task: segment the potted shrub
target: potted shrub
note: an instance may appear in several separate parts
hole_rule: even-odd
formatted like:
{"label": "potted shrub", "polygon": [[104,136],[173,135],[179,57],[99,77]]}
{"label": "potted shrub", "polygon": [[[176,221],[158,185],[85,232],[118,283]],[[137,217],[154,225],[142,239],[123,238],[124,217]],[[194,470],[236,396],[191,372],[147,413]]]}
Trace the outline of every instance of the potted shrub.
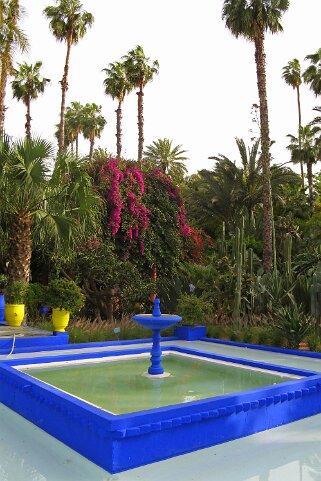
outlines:
{"label": "potted shrub", "polygon": [[179,300],[178,305],[178,311],[182,318],[182,323],[174,328],[174,335],[181,339],[190,341],[199,339],[206,336],[206,326],[199,325],[212,310],[211,305],[209,302],[193,294],[183,294]]}
{"label": "potted shrub", "polygon": [[65,279],[56,279],[49,282],[47,296],[47,302],[52,308],[52,320],[55,332],[65,332],[65,329],[68,325],[71,313],[74,313],[80,310],[84,305],[85,298],[80,289],[75,282]]}
{"label": "potted shrub", "polygon": [[6,301],[5,308],[5,319],[9,326],[17,327],[21,325],[25,315],[25,301],[27,293],[28,287],[28,283],[24,281],[13,281],[7,285],[4,289],[4,293]]}
{"label": "potted shrub", "polygon": [[3,324],[5,324],[5,299],[4,292],[3,292],[7,281],[7,277],[3,274],[0,274],[0,325]]}

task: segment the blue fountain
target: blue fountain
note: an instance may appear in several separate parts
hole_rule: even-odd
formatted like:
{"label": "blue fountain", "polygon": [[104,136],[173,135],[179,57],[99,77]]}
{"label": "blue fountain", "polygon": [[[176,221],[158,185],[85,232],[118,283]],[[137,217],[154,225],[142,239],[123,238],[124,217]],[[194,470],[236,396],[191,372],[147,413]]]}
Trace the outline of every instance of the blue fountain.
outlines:
{"label": "blue fountain", "polygon": [[154,302],[154,306],[152,314],[143,314],[135,315],[132,319],[144,327],[153,331],[153,343],[151,351],[151,364],[146,375],[147,377],[158,378],[168,377],[171,374],[164,372],[162,365],[162,352],[160,342],[161,336],[160,334],[161,330],[165,329],[174,325],[183,319],[181,317],[176,315],[162,314],[160,310],[160,299],[156,298]]}

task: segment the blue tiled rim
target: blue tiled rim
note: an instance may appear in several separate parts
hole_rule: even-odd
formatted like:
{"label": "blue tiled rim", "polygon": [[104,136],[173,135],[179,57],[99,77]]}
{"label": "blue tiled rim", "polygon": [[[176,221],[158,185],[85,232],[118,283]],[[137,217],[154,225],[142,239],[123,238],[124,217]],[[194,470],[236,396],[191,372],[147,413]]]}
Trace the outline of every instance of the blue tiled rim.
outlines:
{"label": "blue tiled rim", "polygon": [[271,352],[289,355],[293,355],[303,357],[321,359],[321,353],[312,351],[303,351],[291,349],[262,345],[246,343],[225,340],[214,338],[203,337],[198,340],[202,341],[215,344],[230,346],[234,347],[238,347],[256,350]]}
{"label": "blue tiled rim", "polygon": [[148,349],[134,349],[130,350],[75,354],[27,359],[8,360],[0,364],[0,401],[44,430],[110,472],[115,473],[181,454],[239,438],[321,412],[321,375],[314,372],[207,353],[191,349],[186,349],[174,345],[165,347],[167,351],[196,355],[200,357],[241,364],[247,366],[304,376],[302,379],[292,380],[285,383],[244,392],[129,414],[113,415],[16,370],[13,366],[97,358],[148,353]]}

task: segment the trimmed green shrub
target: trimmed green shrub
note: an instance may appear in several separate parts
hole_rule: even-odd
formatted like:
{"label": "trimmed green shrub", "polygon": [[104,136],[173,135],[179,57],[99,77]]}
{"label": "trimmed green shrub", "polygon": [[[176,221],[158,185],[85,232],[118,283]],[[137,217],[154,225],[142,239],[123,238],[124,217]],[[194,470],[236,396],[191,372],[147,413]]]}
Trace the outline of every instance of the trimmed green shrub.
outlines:
{"label": "trimmed green shrub", "polygon": [[178,302],[178,311],[180,316],[181,314],[183,324],[193,325],[204,321],[207,315],[211,313],[212,308],[211,304],[207,301],[193,294],[183,294],[180,298]]}
{"label": "trimmed green shrub", "polygon": [[24,304],[26,299],[28,288],[28,283],[24,281],[13,281],[13,282],[9,284],[4,288],[4,292],[7,304]]}
{"label": "trimmed green shrub", "polygon": [[46,303],[47,304],[56,309],[64,309],[72,313],[78,312],[84,305],[85,297],[82,293],[80,289],[75,282],[65,279],[56,279],[49,282],[48,287]]}

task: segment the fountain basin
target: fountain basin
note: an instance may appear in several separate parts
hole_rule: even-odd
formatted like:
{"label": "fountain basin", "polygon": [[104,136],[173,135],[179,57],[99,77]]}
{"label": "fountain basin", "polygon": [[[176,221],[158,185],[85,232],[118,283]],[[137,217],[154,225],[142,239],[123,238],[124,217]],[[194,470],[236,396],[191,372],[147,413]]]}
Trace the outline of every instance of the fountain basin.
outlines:
{"label": "fountain basin", "polygon": [[132,319],[138,323],[144,328],[154,330],[154,329],[161,330],[166,329],[174,325],[183,319],[179,316],[175,315],[160,314],[162,315],[156,317],[151,314],[141,314],[135,315]]}
{"label": "fountain basin", "polygon": [[[165,347],[167,353],[192,356],[201,361],[219,361],[228,363],[232,366],[268,371],[300,378],[280,383],[229,394],[212,396],[197,400],[190,400],[160,407],[150,408],[124,414],[113,414],[84,400],[17,370],[22,367],[39,368],[45,365],[55,367],[69,360],[71,356],[41,357],[28,360],[16,359],[3,362],[0,366],[0,401],[44,430],[99,465],[113,473],[122,471],[170,457],[232,440],[316,414],[321,412],[321,375],[312,372],[231,358],[182,348],[174,345]],[[123,359],[131,355],[148,355],[149,349],[133,349],[130,353],[126,351],[101,352],[72,355],[74,362]],[[148,381],[152,383],[167,383],[170,379]],[[108,378],[106,378],[106,389],[108,389]]]}

